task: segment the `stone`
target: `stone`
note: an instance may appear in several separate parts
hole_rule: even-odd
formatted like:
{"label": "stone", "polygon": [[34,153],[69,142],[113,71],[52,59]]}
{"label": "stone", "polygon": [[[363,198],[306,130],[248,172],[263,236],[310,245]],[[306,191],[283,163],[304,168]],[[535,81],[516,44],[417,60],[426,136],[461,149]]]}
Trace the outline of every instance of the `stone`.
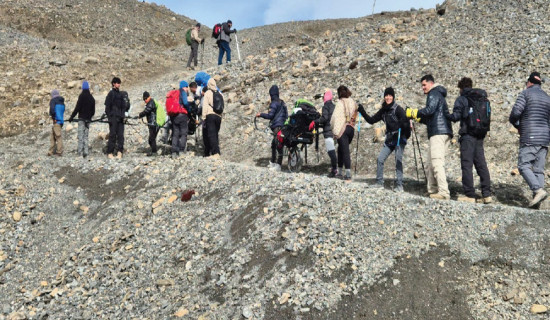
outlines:
{"label": "stone", "polygon": [[85,58],[84,61],[85,63],[94,65],[99,63],[99,59],[95,57],[90,56],[90,57]]}
{"label": "stone", "polygon": [[15,222],[17,222],[21,221],[22,217],[22,213],[18,211],[16,211],[14,212],[12,217]]}
{"label": "stone", "polygon": [[172,286],[174,285],[174,281],[169,279],[159,279],[161,280],[157,280],[156,283],[157,286]]}
{"label": "stone", "polygon": [[242,316],[247,319],[248,319],[252,318],[254,314],[253,313],[249,307],[244,307],[242,312]]}
{"label": "stone", "polygon": [[172,195],[168,200],[167,202],[170,204],[174,202],[174,201],[178,199],[178,196],[176,195]]}
{"label": "stone", "polygon": [[534,314],[539,314],[546,313],[548,310],[546,306],[537,304],[533,304],[530,309],[530,312]]}
{"label": "stone", "polygon": [[173,315],[179,318],[183,317],[189,314],[189,310],[185,308],[181,307],[183,308],[178,309],[178,311]]}
{"label": "stone", "polygon": [[394,24],[386,24],[381,26],[380,26],[378,30],[381,33],[388,33],[393,34],[398,31]]}
{"label": "stone", "polygon": [[291,296],[290,293],[286,292],[284,292],[281,296],[278,301],[280,305],[287,303],[285,302],[289,302],[288,301]]}
{"label": "stone", "polygon": [[525,303],[525,302],[527,298],[527,294],[524,292],[520,292],[519,294],[514,297],[513,303],[516,304],[521,304]]}

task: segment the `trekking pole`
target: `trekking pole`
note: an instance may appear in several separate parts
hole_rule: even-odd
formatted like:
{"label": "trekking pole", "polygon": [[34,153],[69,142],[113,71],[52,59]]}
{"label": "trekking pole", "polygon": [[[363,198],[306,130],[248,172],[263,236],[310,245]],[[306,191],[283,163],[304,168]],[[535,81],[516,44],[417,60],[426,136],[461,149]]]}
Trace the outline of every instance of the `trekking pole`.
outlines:
{"label": "trekking pole", "polygon": [[[419,174],[417,158],[416,151],[416,147],[413,139],[412,143],[413,147],[414,156],[415,164],[416,173],[417,177],[417,181],[419,181]],[[411,127],[413,127],[412,120],[410,120],[411,124]],[[414,135],[414,132],[413,133]]]}
{"label": "trekking pole", "polygon": [[416,127],[413,121],[413,129],[415,133],[415,138],[418,149],[421,162],[422,168],[426,182],[427,182],[427,178],[425,169],[422,155],[420,146],[416,129]]}
{"label": "trekking pole", "polygon": [[237,48],[238,56],[240,62],[241,60],[241,56],[239,47],[239,43],[238,38],[236,33],[235,32],[235,37]]}
{"label": "trekking pole", "polygon": [[356,153],[356,157],[354,173],[356,176],[357,172],[358,155],[359,143],[360,138],[361,120],[361,116],[359,113],[358,118],[358,126],[357,130],[358,132],[357,142]]}
{"label": "trekking pole", "polygon": [[204,61],[204,39],[203,42],[201,44],[202,49],[201,60],[201,70],[203,69]]}

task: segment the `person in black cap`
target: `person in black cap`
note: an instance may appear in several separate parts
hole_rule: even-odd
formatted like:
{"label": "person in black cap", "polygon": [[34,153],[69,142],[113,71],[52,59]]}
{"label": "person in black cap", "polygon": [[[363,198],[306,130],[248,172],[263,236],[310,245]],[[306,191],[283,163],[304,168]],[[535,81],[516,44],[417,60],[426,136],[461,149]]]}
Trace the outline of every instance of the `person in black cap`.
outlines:
{"label": "person in black cap", "polygon": [[194,63],[195,69],[198,65],[198,52],[199,44],[204,43],[204,39],[201,39],[199,36],[201,25],[200,23],[197,23],[195,27],[191,29],[191,51],[189,59],[187,64],[187,68],[191,69],[191,63],[194,59]]}
{"label": "person in black cap", "polygon": [[230,44],[231,40],[230,33],[237,33],[236,29],[231,30],[232,25],[232,21],[228,20],[227,22],[222,24],[222,29],[220,33],[218,41],[219,51],[218,65],[222,65],[224,53],[226,54],[227,63],[231,62],[231,51]]}
{"label": "person in black cap", "polygon": [[520,136],[520,144],[518,158],[518,168],[522,176],[529,186],[533,193],[533,197],[528,206],[533,208],[546,199],[548,195],[544,188],[545,184],[545,165],[548,152],[548,147],[550,143],[550,98],[547,93],[542,90],[541,86],[543,81],[539,72],[533,72],[529,77],[526,84],[526,89],[519,95],[510,115],[509,120],[511,124],[519,130]]}
{"label": "person in black cap", "polygon": [[377,170],[376,183],[371,187],[378,188],[384,188],[384,180],[383,176],[384,170],[384,163],[391,153],[395,152],[396,172],[396,178],[394,191],[399,192],[403,192],[403,155],[407,140],[410,136],[411,132],[410,127],[410,123],[406,116],[404,109],[395,102],[395,93],[394,88],[390,87],[385,89],[384,98],[381,109],[372,117],[367,114],[363,106],[360,104],[358,110],[368,123],[372,125],[380,121],[384,122],[386,126],[386,135],[384,145],[377,159]]}
{"label": "person in black cap", "polygon": [[156,140],[159,129],[156,122],[156,104],[154,100],[146,90],[143,94],[143,99],[145,103],[145,110],[141,112],[138,116],[140,119],[147,116],[147,123],[149,131],[149,137],[148,142],[152,150],[146,156],[151,156],[156,155],[158,150],[157,147]]}
{"label": "person in black cap", "polygon": [[121,79],[117,77],[114,77],[111,82],[112,86],[112,90],[108,94],[105,100],[105,113],[108,118],[109,126],[109,137],[107,151],[108,157],[113,159],[115,148],[118,148],[117,154],[117,158],[122,158],[122,154],[124,150],[124,120],[129,109],[125,104],[124,97],[120,89],[121,83]]}

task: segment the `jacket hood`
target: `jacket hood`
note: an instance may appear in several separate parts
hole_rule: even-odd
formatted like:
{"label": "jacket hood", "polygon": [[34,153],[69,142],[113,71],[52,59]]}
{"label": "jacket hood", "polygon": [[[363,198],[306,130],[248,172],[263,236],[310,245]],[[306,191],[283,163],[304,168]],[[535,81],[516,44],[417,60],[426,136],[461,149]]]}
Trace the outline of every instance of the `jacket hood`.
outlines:
{"label": "jacket hood", "polygon": [[56,98],[60,96],[60,94],[58,90],[53,90],[51,93],[51,97],[52,99]]}
{"label": "jacket hood", "polygon": [[208,81],[208,82],[207,86],[209,90],[211,90],[216,91],[217,89],[216,83],[214,79],[212,78],[211,77]]}
{"label": "jacket hood", "polygon": [[52,102],[55,104],[64,104],[64,98],[58,95],[59,96],[57,96],[53,98],[52,97]]}
{"label": "jacket hood", "polygon": [[271,100],[278,100],[279,98],[279,90],[278,86],[274,85],[270,88],[269,93],[271,97]]}
{"label": "jacket hood", "polygon": [[441,85],[435,84],[433,88],[430,90],[430,94],[433,90],[433,92],[439,92],[445,99],[447,96],[447,92],[446,88]]}

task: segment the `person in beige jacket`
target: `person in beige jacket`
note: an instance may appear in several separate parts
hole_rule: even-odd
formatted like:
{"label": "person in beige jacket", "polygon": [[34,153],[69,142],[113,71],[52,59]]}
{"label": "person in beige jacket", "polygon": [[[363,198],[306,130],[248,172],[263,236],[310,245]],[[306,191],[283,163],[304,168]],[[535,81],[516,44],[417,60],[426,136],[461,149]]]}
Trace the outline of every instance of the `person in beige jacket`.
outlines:
{"label": "person in beige jacket", "polygon": [[220,154],[219,139],[218,135],[221,125],[222,118],[220,114],[215,113],[213,108],[214,104],[214,92],[218,91],[215,80],[212,77],[207,84],[208,89],[204,95],[201,119],[203,120],[203,140],[205,149],[204,152],[204,156],[207,157],[213,155]]}
{"label": "person in beige jacket", "polygon": [[[337,155],[338,153],[338,172],[337,177],[348,181],[351,180],[351,162],[350,145],[353,139],[355,129],[354,129],[356,118],[357,118],[358,108],[354,100],[350,98],[352,94],[350,90],[345,86],[340,86],[337,90],[339,98],[333,113],[331,120],[331,126],[334,136],[337,140],[338,144]],[[346,170],[344,176],[343,171],[344,165]]]}
{"label": "person in beige jacket", "polygon": [[204,39],[200,39],[199,35],[201,24],[199,23],[198,22],[194,28],[192,28],[191,35],[191,51],[189,59],[187,64],[187,68],[191,68],[191,63],[193,59],[194,61],[194,66],[197,67],[198,65],[198,52],[199,44],[204,42]]}

